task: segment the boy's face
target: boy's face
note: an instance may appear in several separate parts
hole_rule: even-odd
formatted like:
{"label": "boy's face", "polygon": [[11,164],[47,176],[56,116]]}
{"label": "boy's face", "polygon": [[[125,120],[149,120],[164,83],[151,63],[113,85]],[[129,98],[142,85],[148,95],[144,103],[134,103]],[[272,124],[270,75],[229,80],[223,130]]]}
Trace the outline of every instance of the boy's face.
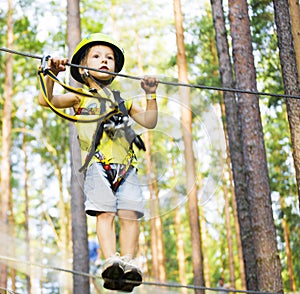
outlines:
{"label": "boy's face", "polygon": [[[104,45],[95,45],[89,49],[87,55],[85,59],[86,66],[89,67],[105,71],[115,72],[115,59],[113,50],[109,47]],[[103,73],[102,72],[90,71],[90,75],[91,73],[96,79],[103,80],[108,80],[112,78],[113,76],[109,74]]]}

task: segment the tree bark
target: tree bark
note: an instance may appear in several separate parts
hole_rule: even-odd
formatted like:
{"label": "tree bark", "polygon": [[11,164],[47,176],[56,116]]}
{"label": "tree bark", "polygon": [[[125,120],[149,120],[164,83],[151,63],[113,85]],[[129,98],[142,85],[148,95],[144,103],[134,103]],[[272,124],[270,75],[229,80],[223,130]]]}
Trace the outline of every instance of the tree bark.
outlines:
{"label": "tree bark", "polygon": [[[78,171],[81,165],[81,154],[79,144],[77,138],[77,132],[73,123],[70,123],[69,127],[70,137],[71,163],[71,201],[72,223],[73,258],[73,269],[76,271],[89,272],[89,258],[87,234],[87,222],[84,207],[84,195],[83,191],[84,175]],[[69,52],[69,59],[72,53],[79,42],[81,38],[79,0],[68,0],[67,5],[67,37]],[[74,275],[73,278],[73,282],[74,294],[90,293],[89,278],[84,276]],[[79,86],[74,80],[70,80],[70,84],[74,86]]]}
{"label": "tree bark", "polygon": [[[299,82],[295,52],[291,26],[288,2],[287,0],[273,0],[275,13],[275,20],[277,31],[279,53],[282,71],[283,82],[286,94],[300,96]],[[288,117],[291,135],[293,157],[296,174],[296,179],[298,191],[298,203],[300,209],[300,100],[298,99],[287,98],[286,101]]]}
{"label": "tree bark", "polygon": [[[259,105],[258,96],[254,94],[240,94],[238,96],[238,113],[241,124],[243,149],[244,169],[246,176],[247,187],[250,210],[256,261],[257,268],[258,290],[262,291],[277,292],[282,292],[282,287],[281,268],[277,248],[275,226],[272,211],[269,182],[265,149]],[[255,70],[251,35],[247,1],[245,0],[229,0],[229,13],[233,52],[234,65],[237,88],[246,90],[257,91]]]}
{"label": "tree bark", "polygon": [[289,4],[290,14],[291,25],[294,42],[293,42],[295,50],[297,66],[298,74],[298,80],[300,80],[300,74],[299,76],[300,70],[300,14],[299,1],[297,0],[288,0]]}
{"label": "tree bark", "polygon": [[[199,213],[197,193],[196,180],[194,153],[192,148],[193,144],[192,131],[192,118],[190,96],[190,88],[179,87],[179,91],[180,99],[182,103],[181,112],[181,122],[183,135],[186,179],[186,192],[188,196],[188,205],[191,236],[194,282],[195,285],[205,286],[204,280],[203,261],[201,238],[201,231],[199,219]],[[180,82],[188,83],[188,72],[184,42],[183,27],[183,19],[180,0],[174,0],[175,30],[176,28],[177,55],[178,77]],[[194,293],[203,293],[203,290],[196,289]]]}
{"label": "tree bark", "polygon": [[[241,136],[241,128],[238,116],[236,97],[234,93],[228,92],[223,93],[225,107],[226,131],[228,135],[228,139],[231,163],[234,182],[235,195],[240,231],[240,237],[242,244],[243,257],[245,269],[245,273],[247,282],[246,284],[248,289],[257,289],[257,281],[255,261],[253,257],[255,254],[253,244],[251,221],[250,216],[249,203],[247,195],[246,176],[243,169],[244,163]],[[224,12],[222,4],[222,0],[211,0],[212,11],[216,36],[216,40],[219,62],[219,69],[223,87],[228,88],[233,88],[234,84],[234,80],[232,70],[232,65],[230,60],[229,47],[227,37],[227,33],[225,25],[225,21]]]}

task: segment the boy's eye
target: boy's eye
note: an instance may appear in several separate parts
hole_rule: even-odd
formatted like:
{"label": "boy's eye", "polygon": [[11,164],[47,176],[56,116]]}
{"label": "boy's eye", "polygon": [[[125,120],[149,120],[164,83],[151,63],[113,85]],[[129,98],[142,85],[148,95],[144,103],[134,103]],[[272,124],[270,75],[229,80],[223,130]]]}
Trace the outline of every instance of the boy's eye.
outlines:
{"label": "boy's eye", "polygon": [[[100,54],[95,54],[91,56],[93,57],[91,58],[96,58],[94,59],[100,58]],[[110,55],[106,56],[107,59],[114,60],[114,56],[113,55]]]}

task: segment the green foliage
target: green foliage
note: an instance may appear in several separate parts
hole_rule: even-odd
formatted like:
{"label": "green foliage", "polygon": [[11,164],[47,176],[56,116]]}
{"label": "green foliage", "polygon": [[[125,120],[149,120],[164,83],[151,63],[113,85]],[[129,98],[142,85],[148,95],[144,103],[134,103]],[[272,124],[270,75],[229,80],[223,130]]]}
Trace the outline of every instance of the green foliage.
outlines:
{"label": "green foliage", "polygon": [[[273,93],[283,93],[283,89],[280,63],[278,54],[277,37],[274,22],[274,14],[272,6],[272,1],[268,0],[262,1],[256,1],[250,1],[251,5],[250,7],[252,12],[251,19],[251,26],[255,59],[256,63],[257,76],[260,87],[262,84],[262,91]],[[281,105],[284,101],[270,96],[268,103],[269,106],[276,106],[277,104]]]}
{"label": "green foliage", "polygon": [[[85,36],[92,33],[97,33],[102,32],[103,28],[103,24],[107,21],[108,17],[107,16],[107,12],[109,9],[109,2],[105,1],[100,1],[94,2],[96,1],[85,0],[80,3],[81,5],[80,10],[81,18],[82,32],[82,36]],[[95,16],[95,11],[97,11],[97,16]]]}
{"label": "green foliage", "polygon": [[[204,86],[221,86],[221,82],[219,72],[214,30],[211,12],[207,8],[205,16],[196,18],[187,26],[187,32],[192,37],[187,38],[186,47],[187,59],[188,61],[191,80],[196,84]],[[204,96],[209,99],[208,103],[213,103],[220,100],[219,92],[213,91],[202,90],[202,101]],[[195,90],[199,93],[200,90]]]}
{"label": "green foliage", "polygon": [[264,42],[268,38],[272,38],[272,34],[269,33],[274,31],[274,16],[272,4],[272,0],[264,0],[262,1],[254,0],[250,2],[250,6],[251,26],[253,42],[254,47],[258,50],[267,49],[269,46],[269,42]]}
{"label": "green foliage", "polygon": [[174,213],[170,213],[166,215],[166,216],[163,220],[163,230],[164,240],[168,240],[165,243],[165,252],[167,252],[166,257],[166,263],[168,268],[167,271],[167,279],[170,281],[177,281],[179,275],[178,270],[178,262],[176,252],[176,235],[174,225]]}

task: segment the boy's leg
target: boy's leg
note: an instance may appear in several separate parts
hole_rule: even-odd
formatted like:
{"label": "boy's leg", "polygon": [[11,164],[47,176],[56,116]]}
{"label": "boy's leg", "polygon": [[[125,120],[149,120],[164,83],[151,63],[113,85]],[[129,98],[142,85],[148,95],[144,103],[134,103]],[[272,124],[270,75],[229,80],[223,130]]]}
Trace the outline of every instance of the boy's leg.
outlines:
{"label": "boy's leg", "polygon": [[96,230],[100,248],[104,256],[105,260],[102,271],[102,277],[104,281],[104,287],[113,290],[119,290],[122,286],[120,281],[122,280],[124,273],[124,263],[116,251],[116,240],[114,220],[117,209],[116,204],[116,198],[110,187],[110,184],[107,179],[105,171],[101,163],[93,163],[88,169],[86,175],[84,190],[86,198],[85,205],[86,212],[91,215],[96,216]]}
{"label": "boy's leg", "polygon": [[97,235],[100,246],[100,248],[103,254],[105,259],[109,258],[110,257],[116,253],[116,239],[114,221],[115,215],[112,213],[105,212],[97,215],[97,219],[96,226]]}
{"label": "boy's leg", "polygon": [[120,290],[127,292],[131,292],[135,286],[139,286],[142,282],[142,273],[138,266],[136,266],[133,259],[135,258],[138,249],[139,239],[139,223],[137,219],[137,213],[133,211],[125,210],[119,210],[118,215],[120,223],[120,240],[121,252],[124,263],[124,277],[123,275],[124,284]]}
{"label": "boy's leg", "polygon": [[138,219],[143,216],[143,199],[141,187],[136,173],[136,169],[132,169],[129,173],[124,181],[119,188],[116,194],[118,200],[117,203],[117,213],[120,224],[120,243],[122,258],[124,262],[124,274],[123,278],[124,284],[120,291],[128,292],[132,292],[133,288],[141,284],[142,282],[142,273],[138,266],[135,263],[134,259],[137,253],[139,241],[139,223]]}
{"label": "boy's leg", "polygon": [[118,212],[118,216],[120,224],[120,239],[121,255],[130,255],[132,259],[136,256],[138,248],[139,238],[139,223],[137,219],[137,215],[136,212],[127,210],[119,210]]}
{"label": "boy's leg", "polygon": [[116,253],[116,241],[114,221],[114,217],[115,217],[113,213],[103,212],[105,213],[98,214],[97,217],[96,229],[100,247],[104,256],[105,260],[102,271],[102,277],[104,281],[104,288],[112,290],[120,290],[122,287],[122,280],[124,273],[124,263],[120,257],[120,255]]}

